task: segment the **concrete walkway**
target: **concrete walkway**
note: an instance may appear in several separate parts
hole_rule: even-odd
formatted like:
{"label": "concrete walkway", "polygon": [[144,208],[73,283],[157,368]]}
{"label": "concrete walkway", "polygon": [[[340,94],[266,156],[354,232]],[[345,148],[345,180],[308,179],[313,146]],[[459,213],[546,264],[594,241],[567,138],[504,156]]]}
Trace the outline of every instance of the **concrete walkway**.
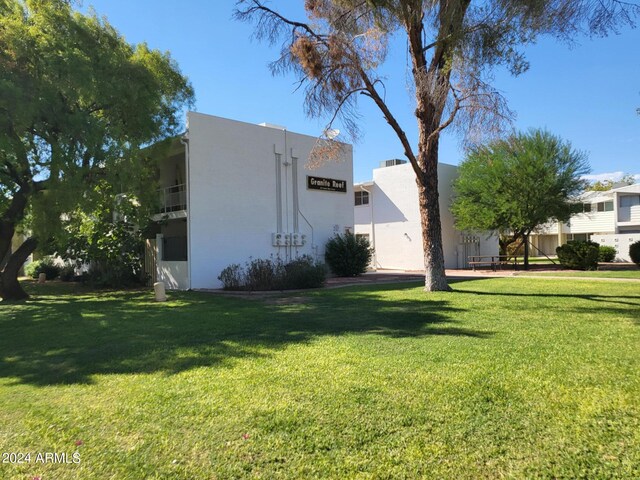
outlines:
{"label": "concrete walkway", "polygon": [[[410,282],[424,282],[424,271],[387,270],[372,271],[356,277],[328,277],[325,288],[339,288],[357,285],[365,285],[388,284]],[[601,277],[572,277],[557,275],[528,275],[524,270],[502,270],[494,271],[489,269],[483,270],[449,269],[445,271],[449,280],[500,278],[514,277],[542,279],[562,279],[606,281],[633,282],[640,283],[640,279],[613,278]],[[205,292],[227,295],[250,296],[271,296],[286,293],[304,292],[309,290],[268,291],[250,292],[243,291],[239,292],[226,291],[221,289],[197,289]],[[533,270],[537,272],[557,272],[557,269],[536,266]]]}

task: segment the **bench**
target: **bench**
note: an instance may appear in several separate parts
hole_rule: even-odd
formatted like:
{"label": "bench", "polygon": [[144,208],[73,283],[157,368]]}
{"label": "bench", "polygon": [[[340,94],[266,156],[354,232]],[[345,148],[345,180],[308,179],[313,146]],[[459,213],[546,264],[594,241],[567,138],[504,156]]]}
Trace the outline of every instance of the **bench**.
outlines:
{"label": "bench", "polygon": [[485,266],[491,267],[492,271],[496,271],[498,267],[503,268],[501,267],[505,265],[509,265],[513,262],[514,267],[517,267],[517,260],[509,261],[509,256],[500,255],[495,256],[470,256],[469,258],[468,265],[471,266],[472,270],[475,271],[476,267]]}

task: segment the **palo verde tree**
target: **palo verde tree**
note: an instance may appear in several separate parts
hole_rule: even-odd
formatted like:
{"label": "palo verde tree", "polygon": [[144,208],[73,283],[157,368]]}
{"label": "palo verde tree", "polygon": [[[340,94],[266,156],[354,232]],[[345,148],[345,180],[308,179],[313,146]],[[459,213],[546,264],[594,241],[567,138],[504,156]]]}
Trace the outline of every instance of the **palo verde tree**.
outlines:
{"label": "palo verde tree", "polygon": [[[149,48],[144,44],[130,45],[104,19],[75,12],[66,0],[0,0],[0,298],[17,299],[27,296],[17,281],[18,272],[25,259],[39,246],[46,246],[61,227],[61,221],[67,214],[92,203],[91,198],[101,191],[94,186],[101,181],[114,186],[114,192],[128,192],[135,185],[141,185],[148,171],[137,155],[141,146],[176,133],[180,127],[180,113],[193,99],[192,88],[169,55]],[[11,251],[12,239],[17,231],[23,232],[24,240],[15,251]]]}
{"label": "palo verde tree", "polygon": [[[503,99],[490,83],[493,68],[503,66],[516,75],[529,67],[519,47],[534,41],[539,34],[551,34],[567,40],[582,31],[604,34],[622,23],[632,23],[638,12],[638,5],[610,0],[599,1],[523,0],[516,1],[494,0],[473,2],[469,0],[305,0],[308,21],[295,21],[270,8],[262,0],[240,0],[236,12],[237,19],[255,22],[257,38],[273,42],[283,39],[281,57],[271,65],[274,74],[293,70],[306,87],[305,109],[309,115],[327,117],[329,121],[325,132],[330,132],[334,121],[339,120],[353,139],[357,137],[358,129],[356,111],[357,98],[363,95],[373,101],[395,133],[415,173],[419,196],[425,268],[425,290],[448,290],[444,267],[437,182],[438,147],[440,135],[445,129],[458,127],[469,141],[478,133],[497,133],[512,116]],[[418,134],[417,143],[409,139],[385,98],[381,66],[387,57],[390,38],[399,34],[405,39],[409,66],[408,82],[412,88]],[[331,138],[319,144],[325,147]]]}
{"label": "palo verde tree", "polygon": [[567,221],[573,212],[577,197],[584,189],[586,182],[580,178],[590,170],[584,153],[572,149],[571,145],[546,131],[534,130],[527,133],[516,133],[506,139],[494,141],[485,146],[473,147],[459,167],[459,175],[454,183],[455,199],[452,206],[457,228],[464,230],[494,230],[501,234],[501,247],[519,240],[525,244],[525,268],[528,268],[528,237],[535,228],[551,221]]}

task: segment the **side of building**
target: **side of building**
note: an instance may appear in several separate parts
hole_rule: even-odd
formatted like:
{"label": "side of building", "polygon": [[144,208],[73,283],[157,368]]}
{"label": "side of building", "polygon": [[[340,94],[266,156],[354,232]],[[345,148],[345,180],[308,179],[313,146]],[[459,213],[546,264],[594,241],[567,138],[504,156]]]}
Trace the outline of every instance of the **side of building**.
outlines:
{"label": "side of building", "polygon": [[[409,164],[402,160],[388,160],[381,163],[381,167],[373,170],[373,180],[355,185],[355,198],[354,217],[356,234],[367,236],[375,251],[373,262],[373,268],[380,269],[424,270],[424,259],[420,217],[418,203],[418,191],[413,170]],[[488,233],[462,232],[455,229],[453,216],[450,210],[450,206],[453,194],[452,184],[457,174],[457,167],[441,163],[438,166],[440,210],[441,214],[443,247],[446,268],[468,268],[468,257],[472,255],[498,255],[498,242],[496,237]]]}
{"label": "side of building", "polygon": [[221,285],[217,277],[225,266],[235,263],[243,264],[252,258],[279,257],[285,261],[303,255],[323,259],[325,242],[336,233],[353,229],[353,174],[351,145],[345,145],[341,161],[330,161],[311,171],[306,165],[309,154],[317,141],[315,137],[289,132],[285,128],[266,124],[256,125],[193,112],[188,112],[188,132],[163,162],[160,177],[163,195],[162,211],[154,218],[160,222],[160,230],[155,240],[155,247],[157,280],[163,280],[170,288],[189,289],[217,288]]}
{"label": "side of building", "polygon": [[531,235],[531,241],[534,247],[532,254],[555,256],[555,248],[571,240],[589,240],[616,248],[618,260],[629,261],[628,250],[630,244],[640,240],[640,184],[635,184],[601,192],[587,192],[581,196],[577,205],[579,212],[573,215],[567,223],[552,223],[539,227],[537,231]]}

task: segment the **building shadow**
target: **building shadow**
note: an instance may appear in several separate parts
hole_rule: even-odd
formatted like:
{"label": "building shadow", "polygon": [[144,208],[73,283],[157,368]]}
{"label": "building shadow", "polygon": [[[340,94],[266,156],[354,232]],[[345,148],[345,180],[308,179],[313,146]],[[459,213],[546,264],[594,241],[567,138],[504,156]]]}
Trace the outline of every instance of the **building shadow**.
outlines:
{"label": "building shadow", "polygon": [[481,340],[491,336],[492,332],[464,328],[456,318],[458,310],[445,300],[412,299],[407,295],[389,296],[388,292],[411,288],[416,285],[382,285],[365,289],[343,289],[281,296],[282,301],[274,303],[273,299],[233,298],[195,292],[172,292],[168,303],[155,303],[149,291],[90,293],[71,295],[34,295],[32,299],[19,305],[4,305],[0,325],[3,334],[0,338],[0,377],[19,383],[43,385],[91,383],[93,375],[161,372],[171,374],[202,366],[229,367],[240,358],[270,356],[292,344],[310,342],[319,337],[350,335],[373,335],[394,338],[438,336],[461,336]]}

